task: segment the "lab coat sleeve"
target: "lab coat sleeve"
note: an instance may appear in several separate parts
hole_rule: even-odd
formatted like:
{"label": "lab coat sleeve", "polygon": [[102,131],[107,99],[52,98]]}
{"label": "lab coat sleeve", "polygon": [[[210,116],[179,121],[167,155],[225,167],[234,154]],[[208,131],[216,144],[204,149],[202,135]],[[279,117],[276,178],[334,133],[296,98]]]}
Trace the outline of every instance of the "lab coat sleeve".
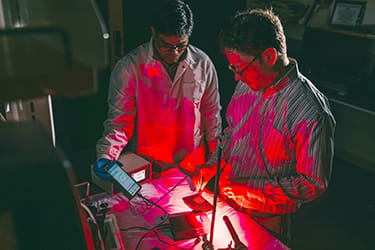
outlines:
{"label": "lab coat sleeve", "polygon": [[103,124],[104,128],[102,136],[98,141],[96,146],[97,154],[97,159],[101,158],[116,159],[118,158],[123,149],[128,143],[133,134],[136,114],[136,84],[134,78],[130,72],[130,67],[126,60],[127,59],[121,59],[116,65],[111,74],[110,80],[110,84],[108,92],[108,114],[107,118]]}
{"label": "lab coat sleeve", "polygon": [[205,137],[210,152],[215,151],[217,146],[218,140],[221,134],[222,124],[220,111],[221,111],[220,99],[218,83],[218,78],[216,70],[212,62],[209,60],[206,66],[206,88],[201,101],[201,115]]}

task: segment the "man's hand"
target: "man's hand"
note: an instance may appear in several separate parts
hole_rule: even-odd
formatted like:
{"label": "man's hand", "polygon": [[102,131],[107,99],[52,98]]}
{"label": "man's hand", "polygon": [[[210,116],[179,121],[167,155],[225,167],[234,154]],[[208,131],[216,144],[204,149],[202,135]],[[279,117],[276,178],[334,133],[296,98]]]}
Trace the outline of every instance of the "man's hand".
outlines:
{"label": "man's hand", "polygon": [[247,198],[247,193],[248,189],[246,186],[246,184],[242,184],[234,182],[228,181],[228,179],[225,183],[225,185],[222,185],[222,192],[220,192],[230,199],[237,200],[238,198],[238,200]]}
{"label": "man's hand", "polygon": [[93,164],[93,172],[101,179],[105,181],[109,181],[110,180],[110,176],[109,175],[105,169],[104,167],[108,164],[111,160],[103,158],[102,158],[98,160]]}
{"label": "man's hand", "polygon": [[190,177],[194,186],[196,191],[202,191],[208,183],[216,174],[216,163],[215,165],[211,165],[204,164],[196,166],[194,173],[195,174],[190,176]]}
{"label": "man's hand", "polygon": [[221,193],[230,199],[234,200],[239,204],[243,204],[241,203],[246,202],[248,206],[254,202],[264,202],[264,195],[259,196],[259,192],[255,193],[253,189],[253,191],[249,189],[245,180],[239,180],[235,178],[229,178],[224,180],[221,179],[220,185]]}

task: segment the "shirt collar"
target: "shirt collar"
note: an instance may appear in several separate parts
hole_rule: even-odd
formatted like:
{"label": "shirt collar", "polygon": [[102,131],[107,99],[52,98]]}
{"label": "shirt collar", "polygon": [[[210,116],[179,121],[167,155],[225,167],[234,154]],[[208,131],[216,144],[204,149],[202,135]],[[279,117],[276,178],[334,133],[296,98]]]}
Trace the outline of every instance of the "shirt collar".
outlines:
{"label": "shirt collar", "polygon": [[[184,62],[189,65],[191,64],[195,64],[196,62],[192,55],[192,49],[190,44],[189,44],[184,53],[182,60],[179,61],[181,62],[179,63]],[[148,58],[149,62],[153,62],[157,60],[158,56],[157,54],[154,54],[153,42],[153,38],[151,37],[149,42],[148,45]]]}
{"label": "shirt collar", "polygon": [[294,82],[295,79],[297,79],[298,73],[298,67],[296,59],[290,58],[289,59],[290,64],[287,66],[289,67],[282,77],[275,83],[265,91],[263,95],[264,97],[269,96],[279,91],[290,84],[290,83]]}

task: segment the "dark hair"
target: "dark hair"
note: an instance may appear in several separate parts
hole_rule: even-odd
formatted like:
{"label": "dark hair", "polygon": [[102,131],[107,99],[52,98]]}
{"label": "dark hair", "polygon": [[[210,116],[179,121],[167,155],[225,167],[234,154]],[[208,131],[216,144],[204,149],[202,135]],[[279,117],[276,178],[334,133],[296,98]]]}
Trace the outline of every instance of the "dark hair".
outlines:
{"label": "dark hair", "polygon": [[247,54],[253,54],[270,47],[275,48],[281,56],[286,57],[286,40],[282,24],[278,16],[274,13],[272,9],[252,9],[240,12],[239,12],[232,18],[228,26],[223,29],[220,33],[219,40],[220,47],[223,52],[226,49],[234,49]]}
{"label": "dark hair", "polygon": [[188,4],[181,0],[165,0],[161,1],[159,0],[154,2],[155,7],[151,16],[151,26],[154,27],[155,31],[162,34],[167,35],[185,36],[186,35],[190,36],[192,32],[193,28],[193,15],[191,10]]}

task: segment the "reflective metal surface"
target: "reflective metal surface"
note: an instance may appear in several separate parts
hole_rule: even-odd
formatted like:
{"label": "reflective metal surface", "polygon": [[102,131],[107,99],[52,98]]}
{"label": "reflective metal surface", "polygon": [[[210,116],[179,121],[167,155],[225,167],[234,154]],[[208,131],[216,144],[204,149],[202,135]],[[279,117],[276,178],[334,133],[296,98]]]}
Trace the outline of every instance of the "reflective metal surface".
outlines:
{"label": "reflective metal surface", "polygon": [[96,70],[108,64],[108,44],[109,37],[105,23],[94,0],[5,0],[0,0],[0,102],[14,100],[20,98],[30,98],[50,94],[55,95],[72,96],[83,95],[94,92],[96,88]]}

